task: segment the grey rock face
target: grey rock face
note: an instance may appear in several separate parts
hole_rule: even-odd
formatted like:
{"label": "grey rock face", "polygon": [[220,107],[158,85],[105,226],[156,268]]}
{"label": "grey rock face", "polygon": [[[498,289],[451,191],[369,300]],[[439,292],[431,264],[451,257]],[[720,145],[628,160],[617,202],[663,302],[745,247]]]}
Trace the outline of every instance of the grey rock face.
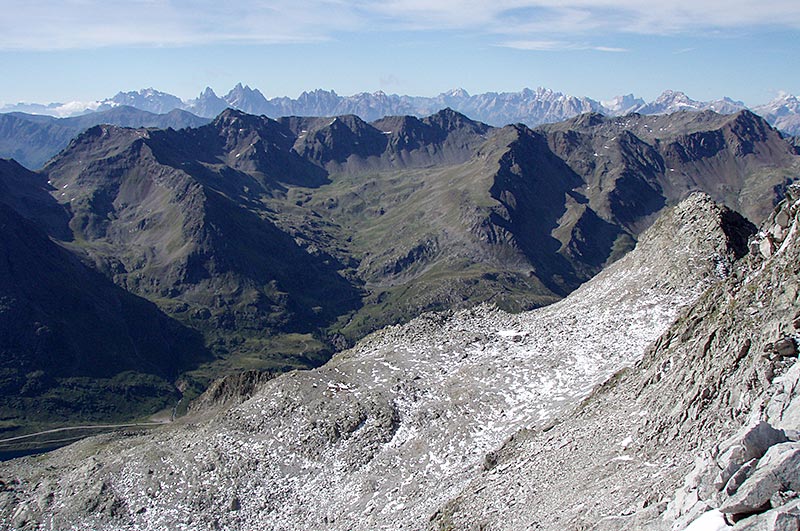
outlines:
{"label": "grey rock face", "polygon": [[[759,399],[764,401],[751,413],[759,420],[727,441],[710,449],[710,456],[700,459],[671,504],[666,518],[677,518],[674,528],[680,529],[695,518],[697,509],[705,510],[716,506],[729,522],[737,522],[733,529],[796,529],[798,522],[795,498],[800,475],[797,438],[798,418],[794,412],[785,415],[788,409],[796,408],[800,398],[793,382],[797,382],[796,341],[795,335],[786,335],[778,340],[764,344],[762,355],[754,360],[753,370],[766,390]],[[752,241],[766,241],[765,235],[780,234],[776,247],[767,255],[762,253],[753,257],[751,267],[757,268],[755,275],[767,273],[771,260],[793,260],[797,232],[775,230],[776,228],[797,230],[798,190],[793,187],[783,203],[774,212]],[[783,282],[790,291],[790,300],[796,301],[795,278],[784,277]],[[771,333],[786,333],[794,329],[784,325]],[[695,503],[684,503],[691,492],[695,493]],[[779,253],[789,254],[780,258]]]}
{"label": "grey rock face", "polygon": [[[729,486],[734,493],[748,491],[759,462],[747,455],[748,447],[754,456],[797,435],[795,409],[800,397],[796,386],[798,366],[793,358],[764,359],[763,347],[796,332],[793,323],[800,315],[798,299],[798,190],[794,188],[761,229],[766,234],[782,211],[791,221],[787,235],[769,259],[753,254],[732,268],[727,281],[712,286],[654,345],[637,367],[620,373],[597,390],[580,407],[546,431],[519,432],[498,451],[497,465],[440,508],[429,528],[437,530],[467,528],[474,523],[490,529],[623,529],[682,530],[702,518],[693,529],[727,529],[722,512],[711,510],[729,498],[718,490]],[[770,505],[762,518],[778,521],[772,503],[792,503],[790,491],[763,493]],[[733,445],[741,467],[732,466],[726,483],[718,476],[730,461],[716,463]],[[739,527],[760,517],[740,515]],[[743,425],[751,427],[734,437]]]}
{"label": "grey rock face", "polygon": [[[777,430],[764,421],[761,421],[753,427],[747,428],[730,443],[722,447],[728,447],[715,461],[720,471],[714,481],[714,486],[717,491],[721,491],[723,486],[729,495],[736,491],[731,482],[734,478],[734,475],[743,470],[745,463],[755,463],[774,445],[788,441],[785,434],[782,430]],[[743,473],[749,476],[748,471]],[[740,477],[737,481],[745,479]]]}

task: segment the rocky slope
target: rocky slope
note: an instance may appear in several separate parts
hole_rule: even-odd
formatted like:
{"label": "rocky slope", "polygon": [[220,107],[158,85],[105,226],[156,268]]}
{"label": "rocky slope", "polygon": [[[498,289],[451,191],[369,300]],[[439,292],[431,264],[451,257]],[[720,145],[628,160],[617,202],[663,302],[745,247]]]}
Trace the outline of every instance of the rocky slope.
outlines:
{"label": "rocky slope", "polygon": [[794,187],[750,242],[751,254],[732,268],[726,281],[716,284],[684,312],[635,367],[620,372],[552,427],[517,432],[497,453],[496,466],[475,479],[439,510],[429,526],[433,529],[460,529],[475,525],[488,529],[632,529],[751,530],[796,529],[800,520],[797,497],[797,439],[800,426],[797,353],[800,310],[798,284],[800,188]]}
{"label": "rocky slope", "polygon": [[[527,429],[557,430],[550,426],[609,376],[640,359],[645,350],[702,291],[735,270],[734,259],[746,250],[746,239],[753,229],[743,218],[713,203],[706,195],[695,194],[667,213],[644,235],[636,249],[561,302],[533,312],[511,315],[485,306],[446,315],[426,315],[403,326],[392,327],[372,335],[317,370],[292,372],[262,383],[251,399],[229,408],[196,410],[193,419],[146,434],[132,432],[89,439],[47,455],[5,463],[0,469],[4,486],[0,508],[7,529],[154,529],[187,527],[199,529],[420,529],[462,515],[445,502],[463,492],[490,495],[481,482],[508,472],[506,439],[525,441]],[[456,529],[497,516],[494,526],[513,521],[511,514],[528,514],[517,505],[510,510],[466,512]],[[507,500],[496,491],[490,498],[504,505]],[[543,481],[535,490],[550,492]],[[238,395],[223,388],[219,396]]]}

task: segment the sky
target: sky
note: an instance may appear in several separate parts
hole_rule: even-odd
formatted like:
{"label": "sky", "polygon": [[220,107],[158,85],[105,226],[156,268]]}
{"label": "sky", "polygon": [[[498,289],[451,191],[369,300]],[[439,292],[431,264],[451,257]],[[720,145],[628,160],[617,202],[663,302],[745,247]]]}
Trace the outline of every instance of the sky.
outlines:
{"label": "sky", "polygon": [[118,92],[151,87],[187,99],[195,97],[208,85],[222,96],[239,81],[262,91],[266,97],[297,96],[303,91],[321,88],[344,95],[379,91],[430,97],[457,87],[472,93],[505,92],[540,87],[603,101],[627,92],[651,101],[665,89],[682,90],[694,99],[709,100],[727,96],[752,106],[765,103],[782,93],[800,94],[800,1],[794,0],[421,0],[106,0],[0,0],[0,103],[92,101],[111,97]]}

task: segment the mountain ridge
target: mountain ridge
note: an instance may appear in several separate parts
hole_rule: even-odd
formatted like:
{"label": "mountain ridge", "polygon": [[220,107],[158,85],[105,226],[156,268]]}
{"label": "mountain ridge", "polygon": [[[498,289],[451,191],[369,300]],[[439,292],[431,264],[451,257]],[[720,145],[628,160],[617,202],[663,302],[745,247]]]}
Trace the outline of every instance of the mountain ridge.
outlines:
{"label": "mountain ridge", "polygon": [[30,169],[39,169],[58,152],[67,147],[70,141],[81,132],[93,126],[106,123],[127,127],[154,127],[179,129],[204,125],[208,120],[194,115],[184,110],[175,108],[161,114],[154,113],[125,105],[121,105],[109,109],[65,118],[56,118],[45,115],[34,115],[16,112],[10,113],[0,113],[0,157],[11,158]]}
{"label": "mountain ridge", "polygon": [[[58,200],[72,210],[71,229],[102,268],[129,289],[152,297],[184,292],[188,278],[214,277],[211,271],[186,264],[176,267],[174,246],[196,257],[211,240],[192,240],[206,229],[206,214],[196,211],[194,228],[185,233],[156,228],[195,211],[198,205],[215,204],[264,225],[276,238],[288,233],[304,249],[314,248],[330,270],[378,289],[418,279],[446,263],[449,271],[460,257],[476,264],[486,260],[517,276],[528,263],[530,278],[545,284],[543,295],[562,297],[626,251],[659,210],[696,187],[760,220],[799,161],[792,148],[761,119],[745,110],[735,115],[700,113],[609,118],[593,114],[534,130],[521,125],[492,128],[448,108],[424,118],[388,117],[370,124],[353,115],[330,118],[289,117],[276,120],[228,109],[205,127],[180,130],[138,130],[99,125],[82,134],[42,171],[59,191]],[[137,226],[140,242],[158,242],[144,259],[124,250],[129,222]],[[183,183],[169,195],[185,205],[180,211],[169,208],[143,182],[165,186],[172,181]],[[150,196],[159,205],[149,209],[159,214],[146,213],[135,204]],[[447,233],[469,252],[445,244],[438,235]],[[394,233],[395,240],[373,241],[369,233]],[[387,173],[394,176],[378,185],[373,176]],[[150,264],[171,264],[147,273]],[[488,275],[479,285],[500,271],[482,272]],[[117,248],[114,258],[103,248]]]}

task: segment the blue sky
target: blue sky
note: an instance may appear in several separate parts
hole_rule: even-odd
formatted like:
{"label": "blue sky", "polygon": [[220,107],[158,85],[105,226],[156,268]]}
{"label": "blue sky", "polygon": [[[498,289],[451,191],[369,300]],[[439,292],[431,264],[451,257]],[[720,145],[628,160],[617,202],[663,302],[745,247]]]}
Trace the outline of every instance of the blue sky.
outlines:
{"label": "blue sky", "polygon": [[754,106],[774,98],[779,92],[800,93],[800,2],[796,0],[681,0],[654,2],[635,0],[252,0],[248,2],[209,0],[0,0],[0,67],[3,73],[0,103],[89,101],[113,96],[116,92],[151,87],[188,99],[196,96],[207,85],[222,95],[239,81],[261,90],[267,97],[292,96],[316,88],[332,89],[343,95],[373,91],[431,96],[459,86],[472,93],[541,87],[602,100],[628,92],[652,101],[664,89],[682,90],[695,99],[705,100],[728,96]]}

